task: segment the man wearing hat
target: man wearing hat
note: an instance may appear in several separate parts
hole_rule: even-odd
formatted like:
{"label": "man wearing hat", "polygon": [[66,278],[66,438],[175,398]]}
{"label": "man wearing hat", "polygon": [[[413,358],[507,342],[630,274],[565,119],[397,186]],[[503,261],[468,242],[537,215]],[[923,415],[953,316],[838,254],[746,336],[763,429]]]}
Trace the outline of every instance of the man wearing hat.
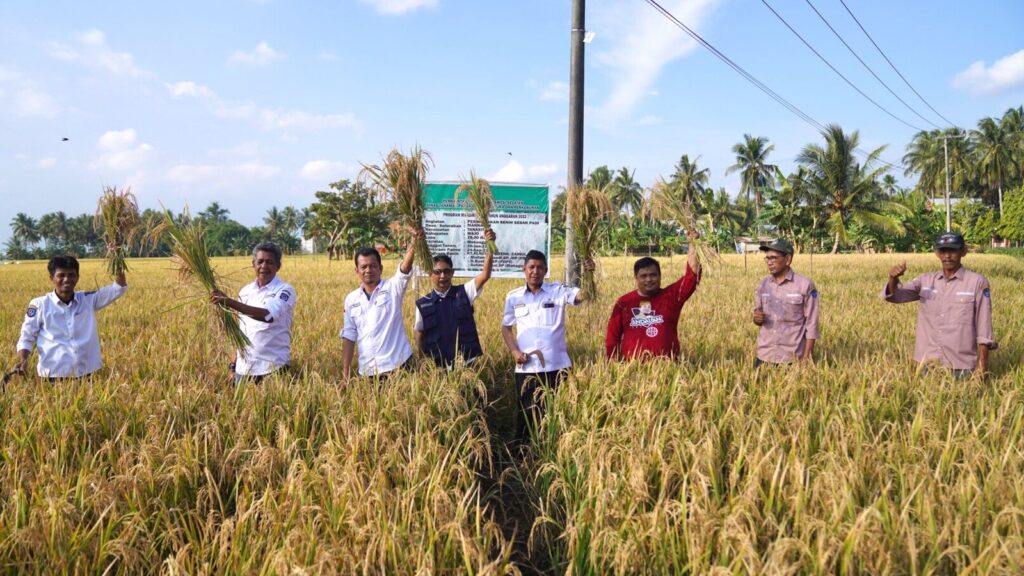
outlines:
{"label": "man wearing hat", "polygon": [[818,293],[812,280],[793,271],[790,267],[794,251],[791,241],[779,238],[767,245],[761,245],[760,250],[764,252],[769,275],[762,279],[754,295],[755,303],[752,322],[760,328],[757,343],[757,353],[755,367],[765,364],[777,365],[811,360],[815,342],[819,338],[818,323],[819,310]]}
{"label": "man wearing hat", "polygon": [[965,378],[974,373],[983,378],[987,375],[989,351],[995,349],[997,345],[993,338],[990,287],[985,277],[961,266],[961,259],[967,252],[963,237],[958,233],[948,232],[939,236],[935,244],[935,253],[941,264],[941,271],[923,274],[903,285],[898,280],[907,270],[906,261],[896,265],[889,271],[889,279],[882,293],[883,299],[894,304],[919,301],[914,360],[920,364],[936,362],[953,371],[956,377]]}

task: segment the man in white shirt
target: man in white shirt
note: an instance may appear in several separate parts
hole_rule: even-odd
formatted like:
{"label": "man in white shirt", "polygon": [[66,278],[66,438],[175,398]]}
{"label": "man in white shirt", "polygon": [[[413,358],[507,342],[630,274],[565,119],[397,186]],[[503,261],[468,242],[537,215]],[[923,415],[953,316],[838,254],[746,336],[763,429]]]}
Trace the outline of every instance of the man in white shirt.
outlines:
{"label": "man in white shirt", "polygon": [[[414,326],[414,335],[417,347],[422,353],[428,356],[440,367],[450,369],[455,365],[457,356],[461,356],[467,365],[483,354],[475,322],[473,303],[491,277],[494,256],[489,252],[485,256],[481,272],[470,282],[454,286],[451,281],[455,270],[452,260],[447,254],[434,255],[431,273],[432,290],[429,294],[416,300],[416,312]],[[484,232],[484,240],[496,241],[495,233],[489,229]]]}
{"label": "man in white shirt", "polygon": [[284,282],[277,276],[282,260],[282,250],[273,242],[263,242],[254,247],[252,263],[256,280],[239,290],[239,300],[229,298],[219,290],[211,291],[211,302],[223,305],[238,312],[242,331],[249,339],[252,345],[243,350],[238,350],[233,361],[229,365],[229,376],[236,385],[246,378],[257,383],[275,371],[288,369],[290,361],[291,325],[297,294],[292,286]]}
{"label": "man in white shirt", "polygon": [[[572,365],[567,349],[565,330],[565,306],[580,304],[579,289],[568,287],[558,282],[544,283],[548,264],[545,256],[541,251],[531,250],[526,254],[524,266],[526,285],[511,290],[506,297],[502,329],[502,338],[516,361],[515,377],[520,409],[517,425],[517,440],[525,441],[531,429],[535,429],[543,413],[543,401],[538,397],[543,385],[555,389]],[[588,268],[595,266],[592,262],[586,262]]]}
{"label": "man in white shirt", "polygon": [[412,354],[412,349],[406,335],[402,318],[402,303],[411,274],[414,255],[415,240],[423,235],[423,230],[416,230],[395,275],[388,279],[382,279],[382,264],[380,255],[376,249],[367,247],[357,250],[355,257],[355,271],[361,286],[346,296],[344,303],[344,323],[340,335],[342,342],[342,363],[343,379],[347,381],[350,377],[353,358],[358,347],[358,367],[360,375],[378,377],[386,376],[404,365]]}
{"label": "man in white shirt", "polygon": [[25,314],[17,347],[18,361],[14,369],[15,373],[24,374],[34,345],[39,351],[37,372],[40,377],[54,379],[80,378],[93,373],[103,367],[95,313],[121,297],[127,289],[125,274],[117,275],[115,283],[92,291],[75,291],[79,278],[80,263],[72,256],[56,256],[50,259],[47,268],[54,291],[32,300]]}

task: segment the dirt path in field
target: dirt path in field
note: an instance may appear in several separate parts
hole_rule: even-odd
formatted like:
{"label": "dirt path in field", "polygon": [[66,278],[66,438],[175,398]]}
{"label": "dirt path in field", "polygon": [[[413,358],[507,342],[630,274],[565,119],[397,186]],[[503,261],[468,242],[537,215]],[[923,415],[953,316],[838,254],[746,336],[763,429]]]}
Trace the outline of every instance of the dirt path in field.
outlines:
{"label": "dirt path in field", "polygon": [[[495,400],[484,411],[490,433],[494,464],[491,473],[485,472],[481,484],[483,493],[492,497],[496,522],[500,525],[506,539],[513,543],[512,560],[523,574],[544,574],[551,573],[546,554],[530,553],[528,539],[537,513],[531,501],[533,491],[530,481],[532,474],[515,441],[515,418],[516,402],[509,393],[501,390],[492,390]],[[513,385],[511,379],[503,390],[510,391]]]}

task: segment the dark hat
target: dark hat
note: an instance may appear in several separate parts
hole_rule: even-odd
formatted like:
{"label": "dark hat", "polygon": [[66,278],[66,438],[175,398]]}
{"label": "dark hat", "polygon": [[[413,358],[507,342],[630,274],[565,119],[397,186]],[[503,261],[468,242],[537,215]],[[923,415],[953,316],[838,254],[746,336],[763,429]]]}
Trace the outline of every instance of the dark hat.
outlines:
{"label": "dark hat", "polygon": [[960,250],[966,245],[963,237],[960,233],[950,232],[941,234],[936,240],[935,245],[935,250],[947,249]]}
{"label": "dark hat", "polygon": [[791,242],[785,239],[777,238],[769,244],[760,246],[760,251],[769,251],[769,250],[791,255],[795,253]]}

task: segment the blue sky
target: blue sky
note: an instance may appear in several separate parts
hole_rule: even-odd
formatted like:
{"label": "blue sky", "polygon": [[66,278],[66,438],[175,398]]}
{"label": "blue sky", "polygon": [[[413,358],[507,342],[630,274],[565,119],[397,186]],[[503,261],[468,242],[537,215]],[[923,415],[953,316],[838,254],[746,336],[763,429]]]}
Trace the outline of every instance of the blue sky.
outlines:
{"label": "blue sky", "polygon": [[[357,175],[360,162],[374,163],[392,147],[424,146],[436,160],[433,179],[455,179],[471,170],[496,180],[565,184],[570,0],[339,0],[333,3],[289,0],[177,2],[4,2],[0,11],[0,240],[10,237],[9,221],[17,213],[92,212],[103,185],[131,186],[143,207],[201,208],[216,199],[244,224],[256,225],[270,206],[306,206],[329,182]],[[735,191],[738,177],[724,174],[744,133],[768,137],[776,146],[771,158],[788,171],[802,145],[821,140],[815,130],[761,93],[670,24],[643,0],[590,0],[586,27],[597,35],[587,49],[585,168],[629,166],[644,186],[669,173],[682,153],[710,169],[712,185]],[[846,1],[847,5],[915,88],[944,116],[962,128],[1024,102],[1024,3],[1013,0],[966,2],[950,0]],[[897,162],[915,131],[878,110],[831,72],[758,0],[662,0],[661,4],[748,71],[818,121],[860,130],[863,148],[890,145],[883,157]],[[857,86],[891,112],[920,128],[932,128],[879,86],[821,22],[807,2],[772,0],[768,3]],[[811,1],[896,93],[930,121],[945,125],[895,76],[837,0]]]}

